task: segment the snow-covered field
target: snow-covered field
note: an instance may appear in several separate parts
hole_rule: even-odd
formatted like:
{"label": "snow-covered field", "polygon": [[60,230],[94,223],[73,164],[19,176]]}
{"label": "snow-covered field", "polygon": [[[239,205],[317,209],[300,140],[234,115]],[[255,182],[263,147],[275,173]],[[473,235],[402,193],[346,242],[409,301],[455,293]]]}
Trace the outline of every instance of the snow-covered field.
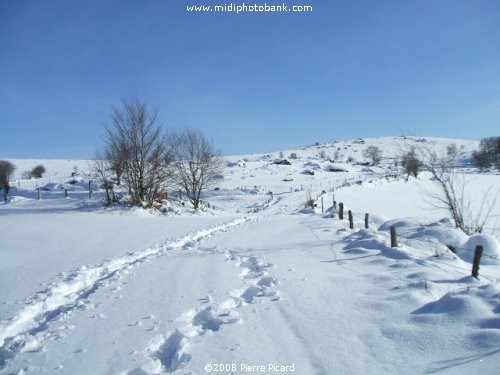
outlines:
{"label": "snow-covered field", "polygon": [[[404,146],[431,143],[442,152],[452,141],[457,145],[468,194],[477,201],[489,190],[495,194],[500,186],[498,172],[479,173],[466,163],[479,142],[447,139],[388,137],[321,144],[282,152],[291,165],[273,164],[280,152],[227,157],[226,178],[204,195],[204,211],[194,213],[172,193],[171,210],[164,214],[123,206],[104,208],[98,187],[93,185],[94,195],[88,198],[88,162],[71,160],[12,160],[17,168],[10,200],[0,206],[0,374],[197,374],[216,373],[378,374],[425,373],[462,374],[498,374],[500,366],[500,230],[500,201],[495,204],[484,235],[469,237],[454,228],[446,213],[433,208],[423,192],[437,189],[427,173],[407,181],[394,176],[393,159]],[[385,155],[380,167],[365,165],[362,152],[369,145],[379,146]],[[332,201],[342,202],[354,214],[354,229],[349,229],[347,220],[331,216]],[[478,243],[485,246],[478,280],[471,277],[473,250]],[[21,173],[39,163],[48,169],[43,179],[21,180]],[[397,226],[399,247],[390,248],[389,226]],[[308,195],[317,200],[317,209],[303,209]],[[69,185],[74,166],[78,166],[77,183]],[[369,213],[369,229],[364,229],[364,213]],[[446,245],[453,245],[458,254],[452,253]]]}

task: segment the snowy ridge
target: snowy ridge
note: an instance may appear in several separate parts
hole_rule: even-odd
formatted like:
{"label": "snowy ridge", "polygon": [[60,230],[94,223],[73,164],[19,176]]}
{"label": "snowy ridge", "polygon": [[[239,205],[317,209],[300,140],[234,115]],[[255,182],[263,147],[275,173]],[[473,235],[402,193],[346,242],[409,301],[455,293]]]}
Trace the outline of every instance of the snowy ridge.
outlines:
{"label": "snowy ridge", "polygon": [[48,322],[57,316],[78,306],[91,294],[108,280],[123,271],[129,269],[137,264],[166,254],[170,251],[188,248],[205,238],[216,233],[244,223],[251,219],[245,218],[240,218],[230,222],[210,228],[201,230],[185,236],[180,239],[164,243],[160,245],[103,262],[103,263],[91,266],[83,266],[78,270],[71,273],[62,280],[54,283],[41,292],[32,297],[30,303],[13,318],[2,322],[0,329],[1,354],[0,359],[4,362],[6,358],[11,357],[12,352],[22,349],[25,344],[25,335],[33,335],[43,330]]}

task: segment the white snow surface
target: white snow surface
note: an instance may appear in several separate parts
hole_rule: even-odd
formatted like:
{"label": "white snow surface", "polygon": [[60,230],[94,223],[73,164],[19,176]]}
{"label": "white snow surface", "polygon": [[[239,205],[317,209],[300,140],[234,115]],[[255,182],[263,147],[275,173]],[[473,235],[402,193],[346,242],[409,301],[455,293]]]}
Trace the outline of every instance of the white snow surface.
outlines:
{"label": "white snow surface", "polygon": [[[497,172],[479,173],[468,165],[471,151],[478,146],[476,141],[414,137],[385,137],[337,142],[282,152],[291,165],[276,165],[280,152],[227,157],[226,177],[203,195],[203,210],[195,212],[172,190],[168,207],[163,213],[120,205],[103,208],[100,187],[92,183],[93,196],[88,195],[88,162],[71,160],[12,160],[18,167],[9,200],[0,207],[0,374],[206,374],[207,364],[214,373],[253,374],[259,373],[338,374],[497,374],[500,367],[500,286],[499,203],[494,206],[484,232],[470,237],[454,227],[446,212],[434,209],[423,192],[437,189],[427,173],[408,181],[393,176],[393,157],[406,145],[429,143],[442,152],[450,142],[458,146],[461,171],[468,180],[467,189],[473,199],[500,188]],[[365,165],[361,150],[374,144],[385,152],[381,166]],[[20,172],[43,163],[48,171],[41,180],[22,180]],[[477,245],[484,247],[478,279],[471,277],[472,260]],[[345,203],[345,218],[340,221],[332,201]],[[399,247],[390,247],[390,226],[396,227]],[[304,202],[311,196],[317,207],[304,209]],[[348,227],[348,209],[353,213],[354,229]],[[365,213],[369,213],[369,229],[364,228]],[[329,172],[330,165],[348,172]],[[349,156],[362,163],[346,163]],[[79,174],[71,176],[76,164]]]}

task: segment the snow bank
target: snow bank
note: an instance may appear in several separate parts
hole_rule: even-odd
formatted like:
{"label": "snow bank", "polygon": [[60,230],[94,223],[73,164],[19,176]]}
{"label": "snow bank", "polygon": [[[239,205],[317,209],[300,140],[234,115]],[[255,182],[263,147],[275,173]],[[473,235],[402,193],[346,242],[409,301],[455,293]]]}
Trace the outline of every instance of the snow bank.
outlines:
{"label": "snow bank", "polygon": [[483,255],[481,259],[481,264],[490,265],[496,265],[500,264],[500,245],[498,240],[491,235],[485,234],[477,234],[469,237],[460,230],[452,226],[450,221],[445,219],[429,224],[422,224],[412,219],[396,219],[387,221],[380,226],[379,230],[384,231],[388,231],[392,225],[397,228],[398,239],[404,240],[407,239],[422,243],[420,247],[425,247],[426,244],[441,244],[454,249],[458,257],[467,262],[472,263],[476,246],[480,245],[483,246]]}
{"label": "snow bank", "polygon": [[474,255],[474,251],[477,245],[483,246],[483,255],[480,261],[481,264],[492,265],[500,265],[500,245],[497,239],[491,235],[485,234],[478,234],[472,236],[461,246],[457,248],[457,255],[465,261],[472,262]]}
{"label": "snow bank", "polygon": [[[418,316],[426,316],[416,320],[425,321],[438,320],[442,322],[443,318],[437,318],[438,315],[445,315],[451,320],[457,320],[474,327],[500,329],[500,320],[495,312],[500,311],[500,289],[493,284],[476,287],[468,287],[456,292],[451,292],[447,293],[441,298],[437,300],[426,304],[411,314]],[[497,339],[500,339],[500,332],[496,332]]]}

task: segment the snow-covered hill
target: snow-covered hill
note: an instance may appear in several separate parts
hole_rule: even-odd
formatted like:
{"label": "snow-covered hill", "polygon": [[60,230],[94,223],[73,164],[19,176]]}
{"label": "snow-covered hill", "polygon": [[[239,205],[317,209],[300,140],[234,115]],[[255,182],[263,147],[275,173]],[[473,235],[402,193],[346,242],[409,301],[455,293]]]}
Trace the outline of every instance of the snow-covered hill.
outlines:
{"label": "snow-covered hill", "polygon": [[[393,160],[412,145],[433,147],[440,154],[453,142],[458,148],[461,171],[467,180],[466,190],[473,201],[500,188],[499,174],[479,172],[468,165],[471,153],[479,142],[454,139],[406,137],[380,137],[330,143],[268,153],[225,157],[227,165],[225,179],[204,193],[203,212],[193,212],[171,193],[171,210],[162,213],[123,206],[104,208],[98,185],[90,199],[86,188],[91,177],[87,161],[63,160],[12,160],[17,167],[10,200],[0,206],[0,373],[67,374],[201,374],[211,372],[242,374],[275,372],[309,374],[398,374],[402,373],[497,374],[500,361],[500,306],[499,201],[493,208],[485,233],[470,237],[454,228],[446,212],[434,209],[423,192],[437,191],[428,173],[406,180],[397,176]],[[384,152],[381,165],[367,165],[362,150],[375,145]],[[477,280],[470,276],[474,249],[479,243],[485,247]],[[22,172],[42,163],[48,171],[41,180],[22,180]],[[352,212],[354,228],[350,230],[346,217],[341,221],[331,205],[336,201]],[[397,227],[398,247],[390,247],[389,227]],[[63,188],[71,180],[78,180],[65,198]],[[316,200],[316,209],[303,208],[308,198]],[[365,229],[365,214],[369,214],[369,229]]]}

